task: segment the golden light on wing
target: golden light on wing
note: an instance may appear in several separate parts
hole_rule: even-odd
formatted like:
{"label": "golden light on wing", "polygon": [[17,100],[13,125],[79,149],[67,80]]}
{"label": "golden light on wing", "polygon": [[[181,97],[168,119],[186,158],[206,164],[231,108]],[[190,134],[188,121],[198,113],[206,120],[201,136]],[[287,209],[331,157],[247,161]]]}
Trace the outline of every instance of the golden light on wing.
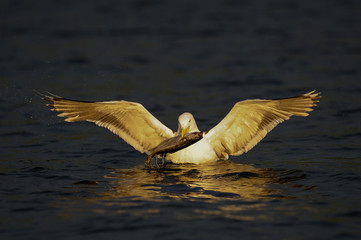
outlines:
{"label": "golden light on wing", "polygon": [[272,130],[276,126],[280,123],[288,119],[292,116],[308,116],[308,112],[313,110],[312,108],[321,96],[313,91],[297,97],[271,100],[262,100],[258,99],[252,100],[247,100],[236,103],[231,110],[223,120],[205,135],[204,140],[207,140],[213,148],[218,158],[227,159],[229,155],[239,155],[248,151],[252,148]]}
{"label": "golden light on wing", "polygon": [[64,120],[69,122],[84,121],[93,122],[99,126],[106,128],[118,135],[125,141],[139,151],[143,153],[149,153],[149,151],[163,141],[174,136],[174,132],[164,125],[145,109],[141,104],[127,101],[90,102],[71,100],[56,96],[51,96],[43,95],[44,99],[53,103],[48,106],[53,107],[52,111],[61,112],[58,116],[67,118]]}
{"label": "golden light on wing", "polygon": [[[86,121],[93,122],[99,126],[107,128],[119,136],[138,151],[151,155],[152,149],[156,149],[165,154],[167,159],[175,163],[202,163],[222,159],[226,159],[231,155],[239,155],[250,150],[272,130],[277,125],[293,116],[307,116],[318,101],[320,94],[313,91],[296,97],[280,99],[266,100],[259,99],[247,100],[236,103],[224,119],[217,125],[205,134],[201,133],[203,138],[193,142],[182,143],[184,134],[200,132],[192,114],[188,113],[181,114],[178,119],[178,129],[175,133],[160,122],[139,103],[123,101],[90,102],[71,100],[53,95],[49,96],[43,95],[44,99],[53,103],[48,105],[53,107],[52,111],[61,112],[58,116],[65,117],[67,122]],[[170,139],[179,135],[178,142],[170,141]]]}

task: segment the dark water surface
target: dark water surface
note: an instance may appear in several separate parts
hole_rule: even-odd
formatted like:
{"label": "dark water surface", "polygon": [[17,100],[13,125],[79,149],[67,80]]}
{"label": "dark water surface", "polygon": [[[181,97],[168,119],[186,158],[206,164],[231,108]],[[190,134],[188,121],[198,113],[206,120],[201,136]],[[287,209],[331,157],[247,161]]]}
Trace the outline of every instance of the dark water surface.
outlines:
{"label": "dark water surface", "polygon": [[[0,239],[361,239],[361,234],[361,81],[361,3],[355,0],[343,1],[234,1],[230,0],[186,1],[1,1],[0,6],[0,215]],[[206,165],[168,164],[164,169],[144,169],[143,162],[146,156],[139,153],[108,131],[88,123],[64,123],[34,94],[33,89],[51,92],[65,97],[86,100],[112,100],[123,99],[140,102],[170,128],[176,129],[177,116],[186,110],[192,112],[202,130],[209,129],[222,119],[236,101],[251,98],[277,98],[298,95],[314,89],[321,91],[323,96],[319,105],[308,118],[294,118],[279,126],[249,153],[228,160]]]}

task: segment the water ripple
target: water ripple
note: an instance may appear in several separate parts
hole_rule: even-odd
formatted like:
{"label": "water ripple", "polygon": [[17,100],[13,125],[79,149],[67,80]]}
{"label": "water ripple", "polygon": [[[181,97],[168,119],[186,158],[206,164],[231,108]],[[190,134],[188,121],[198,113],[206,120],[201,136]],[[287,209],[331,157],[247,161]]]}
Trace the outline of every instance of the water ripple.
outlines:
{"label": "water ripple", "polygon": [[111,185],[113,185],[113,191],[106,193],[107,198],[116,198],[135,195],[143,199],[156,199],[161,196],[172,196],[178,198],[208,198],[212,199],[239,198],[251,200],[270,198],[280,199],[288,197],[282,195],[281,190],[276,188],[278,184],[289,184],[290,189],[295,188],[302,189],[302,191],[313,190],[312,186],[305,186],[300,183],[296,184],[296,182],[306,178],[306,174],[299,170],[271,169],[258,169],[248,165],[237,164],[230,161],[221,161],[217,163],[203,166],[202,165],[184,164],[168,164],[165,168],[153,169],[145,169],[142,167],[137,167],[130,169],[122,169],[112,170],[105,178],[110,180]]}

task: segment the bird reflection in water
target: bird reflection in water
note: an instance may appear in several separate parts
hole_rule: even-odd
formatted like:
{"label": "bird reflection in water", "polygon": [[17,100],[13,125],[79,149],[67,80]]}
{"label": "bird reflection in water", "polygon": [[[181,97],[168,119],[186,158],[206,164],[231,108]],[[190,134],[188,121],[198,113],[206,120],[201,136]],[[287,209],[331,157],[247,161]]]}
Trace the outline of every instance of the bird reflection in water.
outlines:
{"label": "bird reflection in water", "polygon": [[[296,170],[272,169],[258,169],[252,166],[248,165],[234,163],[230,161],[221,161],[216,163],[207,165],[183,164],[168,164],[165,168],[148,169],[144,169],[144,166],[139,166],[129,169],[113,169],[105,178],[110,180],[110,182],[113,187],[112,191],[106,192],[103,198],[122,198],[127,197],[136,198],[140,200],[167,200],[177,198],[202,199],[233,199],[241,198],[245,200],[255,200],[264,198],[279,199],[289,198],[289,196],[284,196],[277,187],[278,184],[288,184],[306,177],[302,171]],[[295,184],[291,187],[304,188],[308,187],[299,184]]]}
{"label": "bird reflection in water", "polygon": [[[305,190],[311,190],[315,187],[302,185],[306,176],[302,171],[298,170],[256,168],[250,165],[234,163],[228,160],[209,164],[168,164],[162,168],[146,168],[142,165],[126,169],[109,169],[109,173],[105,175],[103,180],[95,181],[82,180],[72,185],[69,200],[76,200],[70,204],[66,201],[60,201],[64,208],[61,214],[72,218],[90,211],[105,216],[116,216],[116,222],[120,218],[131,225],[132,229],[142,227],[147,218],[157,216],[161,218],[152,219],[164,225],[164,221],[207,219],[211,217],[240,221],[246,221],[258,219],[273,221],[274,214],[267,215],[264,211],[269,212],[269,203],[275,201],[286,201],[306,193]],[[291,211],[287,207],[284,211]]]}

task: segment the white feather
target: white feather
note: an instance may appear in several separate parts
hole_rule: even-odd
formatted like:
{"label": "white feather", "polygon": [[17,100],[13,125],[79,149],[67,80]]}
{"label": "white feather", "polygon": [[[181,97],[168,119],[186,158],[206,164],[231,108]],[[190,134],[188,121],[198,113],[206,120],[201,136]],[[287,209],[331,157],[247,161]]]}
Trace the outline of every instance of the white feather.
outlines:
{"label": "white feather", "polygon": [[[288,119],[292,116],[308,116],[308,112],[313,110],[312,108],[321,96],[313,91],[297,97],[273,100],[263,100],[257,99],[238,102],[221,122],[204,135],[204,138],[196,143],[174,153],[166,155],[168,159],[176,163],[202,163],[222,159],[226,159],[231,155],[240,155],[252,149],[259,141],[265,137],[267,133],[280,123]],[[43,95],[47,101],[52,102],[53,111],[61,112],[58,116],[65,117],[67,122],[84,121],[93,122],[99,126],[107,128],[111,131],[119,136],[138,151],[149,154],[149,151],[165,140],[180,134],[182,131],[193,132],[199,131],[193,115],[189,113],[184,113],[178,117],[178,131],[175,133],[164,125],[145,109],[141,104],[132,102],[122,101],[90,102],[86,102],[66,99],[55,95],[49,96]]]}

